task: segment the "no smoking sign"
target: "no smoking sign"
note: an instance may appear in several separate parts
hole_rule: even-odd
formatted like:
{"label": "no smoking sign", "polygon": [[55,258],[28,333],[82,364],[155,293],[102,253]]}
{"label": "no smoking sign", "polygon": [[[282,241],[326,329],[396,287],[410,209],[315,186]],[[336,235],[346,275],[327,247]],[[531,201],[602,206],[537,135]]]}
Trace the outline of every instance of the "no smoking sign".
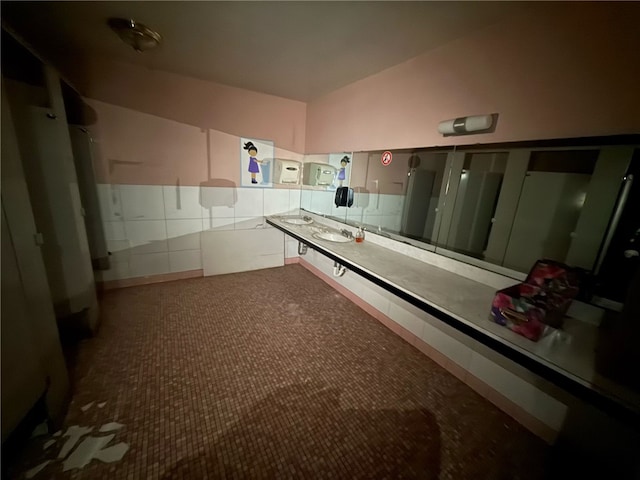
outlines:
{"label": "no smoking sign", "polygon": [[382,153],[381,157],[381,161],[382,165],[387,166],[392,162],[392,154],[390,151],[386,151]]}

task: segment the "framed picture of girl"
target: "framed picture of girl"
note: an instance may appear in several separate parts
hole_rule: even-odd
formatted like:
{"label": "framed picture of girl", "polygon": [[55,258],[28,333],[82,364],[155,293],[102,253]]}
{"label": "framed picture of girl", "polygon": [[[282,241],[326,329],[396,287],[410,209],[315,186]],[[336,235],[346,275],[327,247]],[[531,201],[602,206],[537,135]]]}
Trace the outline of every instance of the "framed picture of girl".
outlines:
{"label": "framed picture of girl", "polygon": [[350,166],[352,154],[344,152],[345,153],[330,153],[328,163],[336,167],[337,171],[336,177],[333,184],[327,190],[334,190],[338,187],[349,186]]}
{"label": "framed picture of girl", "polygon": [[273,186],[271,174],[275,156],[274,145],[272,141],[240,137],[240,144],[241,186],[261,187],[265,187],[269,188]]}

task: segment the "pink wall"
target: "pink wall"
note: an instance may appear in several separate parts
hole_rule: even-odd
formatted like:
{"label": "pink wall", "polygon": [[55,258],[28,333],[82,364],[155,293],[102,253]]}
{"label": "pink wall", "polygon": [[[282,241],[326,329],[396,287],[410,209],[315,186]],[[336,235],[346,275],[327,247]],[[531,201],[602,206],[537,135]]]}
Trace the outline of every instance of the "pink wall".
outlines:
{"label": "pink wall", "polygon": [[[640,101],[638,47],[640,43],[640,5],[636,3],[594,3],[578,2],[558,5],[551,2],[538,9],[472,34],[308,103],[307,110],[306,152],[319,152],[498,142],[537,139],[634,133],[640,132]],[[460,137],[442,137],[436,130],[440,121],[463,116],[499,112],[499,121],[495,133]]]}
{"label": "pink wall", "polygon": [[[229,182],[240,186],[240,155],[240,137],[215,130],[202,128],[92,99],[86,97],[85,102],[93,110],[95,118],[89,127],[94,143],[93,151],[97,183],[149,185],[170,185],[197,186],[214,178],[212,186],[228,186]],[[275,158],[302,160],[303,154],[276,147]],[[275,188],[290,188],[286,185],[276,185]]]}
{"label": "pink wall", "polygon": [[95,123],[89,126],[96,141],[96,175],[99,183],[163,185],[197,185],[210,179],[224,179],[238,185],[240,181],[240,136],[274,141],[278,158],[295,158],[304,151],[306,108],[304,103],[164,72],[111,61],[91,61],[70,76],[95,113]]}
{"label": "pink wall", "polygon": [[94,60],[83,64],[74,72],[67,72],[78,89],[87,97],[199,128],[215,130],[238,136],[252,137],[274,141],[277,147],[298,152],[304,152],[305,136],[306,103],[214,83],[193,78],[123,63],[103,60]]}
{"label": "pink wall", "polygon": [[[207,135],[212,135],[207,130],[129,109],[90,99],[85,100],[95,112],[97,117],[96,123],[89,127],[94,140],[95,169],[98,183],[168,185],[198,185],[207,179],[208,163]],[[237,154],[228,163],[236,166],[233,173],[238,170],[239,148]]]}

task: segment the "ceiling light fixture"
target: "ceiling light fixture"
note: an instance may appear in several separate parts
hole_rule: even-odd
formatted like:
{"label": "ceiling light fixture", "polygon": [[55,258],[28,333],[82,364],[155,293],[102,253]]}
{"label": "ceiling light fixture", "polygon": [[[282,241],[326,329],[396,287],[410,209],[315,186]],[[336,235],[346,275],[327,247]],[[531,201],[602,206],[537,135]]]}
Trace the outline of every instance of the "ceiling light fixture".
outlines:
{"label": "ceiling light fixture", "polygon": [[155,48],[160,44],[162,38],[160,34],[154,31],[148,27],[132,19],[110,18],[108,24],[126,44],[130,45],[136,52],[141,52]]}

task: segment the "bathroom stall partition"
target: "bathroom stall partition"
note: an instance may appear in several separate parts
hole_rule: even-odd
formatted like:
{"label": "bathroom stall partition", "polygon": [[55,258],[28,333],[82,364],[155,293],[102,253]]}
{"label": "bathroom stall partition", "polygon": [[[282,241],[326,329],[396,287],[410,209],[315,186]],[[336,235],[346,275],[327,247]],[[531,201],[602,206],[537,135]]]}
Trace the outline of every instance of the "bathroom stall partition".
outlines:
{"label": "bathroom stall partition", "polygon": [[24,82],[10,81],[7,86],[19,144],[24,165],[25,175],[38,232],[37,241],[41,246],[56,315],[59,319],[74,318],[74,325],[94,331],[98,322],[98,307],[90,251],[84,219],[84,211],[78,184],[59,76],[49,66],[43,66],[45,85],[38,90]]}

